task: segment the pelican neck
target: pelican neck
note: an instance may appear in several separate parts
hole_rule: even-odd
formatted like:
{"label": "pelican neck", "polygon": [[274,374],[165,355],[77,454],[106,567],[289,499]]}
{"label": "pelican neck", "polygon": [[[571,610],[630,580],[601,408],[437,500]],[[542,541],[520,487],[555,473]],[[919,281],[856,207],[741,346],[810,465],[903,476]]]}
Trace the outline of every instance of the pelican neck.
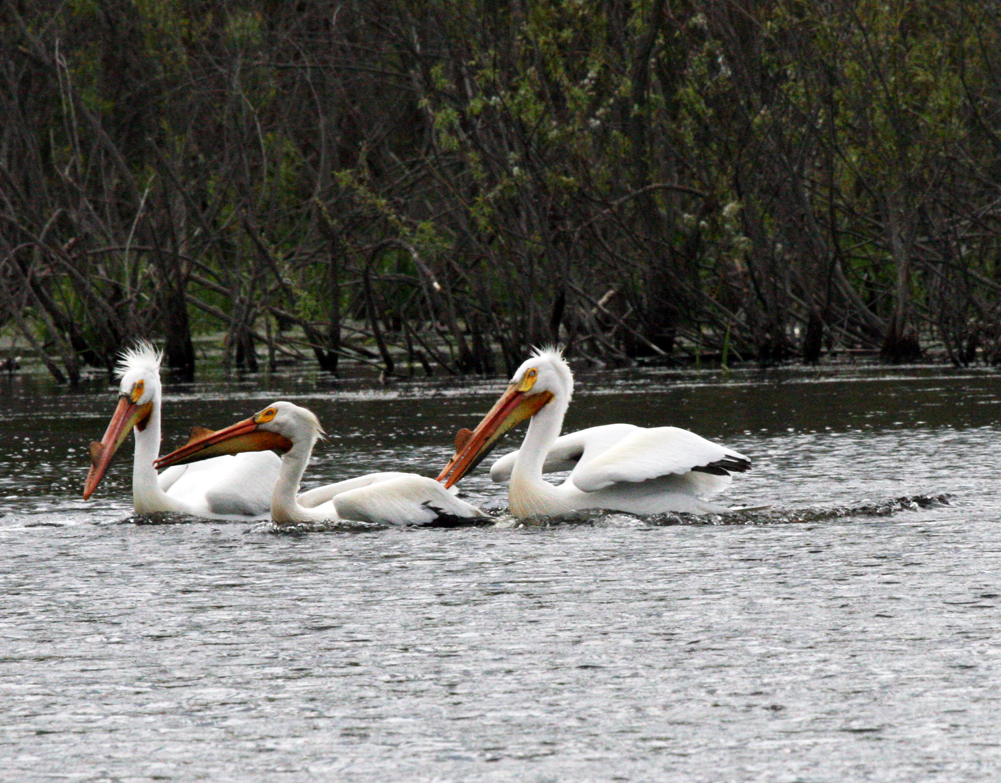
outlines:
{"label": "pelican neck", "polygon": [[178,502],[160,489],[157,472],[152,464],[158,456],[161,440],[161,421],[160,400],[158,396],[154,398],[151,412],[145,426],[141,431],[137,426],[134,430],[135,448],[133,464],[133,501],[136,512],[141,514],[163,511],[183,511]]}
{"label": "pelican neck", "polygon": [[536,412],[529,421],[529,425],[512,472],[511,484],[527,482],[542,482],[543,467],[549,449],[560,433],[567,408],[567,403],[557,398]]}
{"label": "pelican neck", "polygon": [[271,511],[273,520],[277,523],[292,523],[312,520],[313,516],[310,511],[299,504],[297,499],[299,488],[317,438],[316,434],[312,433],[307,440],[293,442],[293,447],[283,455],[280,472],[272,494]]}

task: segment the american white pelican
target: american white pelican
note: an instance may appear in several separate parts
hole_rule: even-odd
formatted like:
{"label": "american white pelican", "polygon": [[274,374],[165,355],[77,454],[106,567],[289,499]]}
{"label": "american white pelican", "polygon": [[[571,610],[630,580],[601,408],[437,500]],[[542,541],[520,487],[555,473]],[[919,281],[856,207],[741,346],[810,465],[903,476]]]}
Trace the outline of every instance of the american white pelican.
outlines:
{"label": "american white pelican", "polygon": [[345,519],[392,525],[422,525],[450,519],[469,519],[487,517],[482,511],[456,497],[440,483],[431,478],[410,473],[387,472],[371,474],[319,487],[297,496],[301,480],[316,442],[324,433],[316,416],[309,410],[285,401],[278,401],[251,417],[217,432],[206,432],[156,462],[158,467],[180,464],[221,454],[266,449],[272,449],[283,453],[281,471],[273,492],[270,505],[272,518],[276,524],[319,523]]}
{"label": "american white pelican", "polygon": [[152,464],[158,455],[161,439],[161,389],[159,371],[162,355],[148,342],[141,342],[122,353],[117,371],[120,382],[119,402],[102,440],[91,444],[91,466],[84,489],[84,498],[88,500],[104,476],[115,453],[132,430],[136,433],[132,483],[134,508],[137,514],[172,512],[213,519],[248,519],[266,516],[269,510],[271,491],[277,479],[281,462],[277,454],[265,453],[222,457],[198,466],[173,468],[158,475]]}
{"label": "american white pelican", "polygon": [[[750,459],[685,430],[672,427],[642,428],[627,424],[614,424],[596,427],[558,437],[572,394],[574,381],[569,367],[557,349],[538,350],[518,369],[505,392],[473,431],[461,431],[457,440],[457,452],[438,478],[450,488],[484,458],[501,436],[526,417],[531,419],[521,449],[498,460],[490,472],[495,481],[510,480],[509,506],[514,517],[555,516],[587,509],[606,509],[638,514],[674,512],[695,513],[719,512],[727,509],[698,497],[713,495],[730,485],[731,473],[749,470]],[[573,469],[561,485],[553,485],[542,478],[543,472]]]}

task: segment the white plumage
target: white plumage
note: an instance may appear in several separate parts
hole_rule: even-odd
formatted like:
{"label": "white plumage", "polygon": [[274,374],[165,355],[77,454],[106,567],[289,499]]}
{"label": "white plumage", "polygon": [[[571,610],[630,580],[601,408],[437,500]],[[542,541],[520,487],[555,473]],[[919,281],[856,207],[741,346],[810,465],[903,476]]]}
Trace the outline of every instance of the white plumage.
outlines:
{"label": "white plumage", "polygon": [[159,372],[162,356],[150,343],[142,341],[122,353],[116,373],[120,380],[119,403],[101,442],[91,445],[92,464],[84,490],[85,499],[90,497],[105,474],[115,453],[131,431],[135,434],[132,484],[134,508],[137,514],[172,512],[213,519],[251,519],[265,517],[268,512],[271,493],[279,472],[280,460],[273,452],[218,457],[196,465],[174,467],[158,475],[153,465],[160,448],[162,394]]}
{"label": "white plumage", "polygon": [[[531,419],[521,449],[497,460],[490,472],[495,481],[510,481],[509,504],[515,517],[559,515],[587,509],[608,509],[640,514],[675,512],[699,513],[724,511],[726,507],[704,500],[728,487],[732,473],[749,470],[750,460],[741,454],[676,427],[643,428],[628,424],[613,424],[595,427],[558,437],[573,391],[573,379],[568,365],[556,349],[539,350],[516,371],[506,392],[463,443],[440,477],[451,487],[487,454],[502,434],[525,418]],[[543,473],[572,470],[564,483],[555,486],[542,479]]]}
{"label": "white plumage", "polygon": [[422,525],[448,520],[486,517],[482,511],[460,499],[434,479],[416,474],[396,472],[374,473],[315,488],[299,495],[298,490],[315,444],[323,432],[317,417],[309,410],[285,401],[278,401],[251,417],[217,432],[205,434],[157,461],[160,466],[172,465],[191,459],[200,459],[224,451],[244,451],[254,449],[275,449],[283,452],[280,474],[270,498],[271,519],[282,525],[331,522],[345,519],[390,525]]}

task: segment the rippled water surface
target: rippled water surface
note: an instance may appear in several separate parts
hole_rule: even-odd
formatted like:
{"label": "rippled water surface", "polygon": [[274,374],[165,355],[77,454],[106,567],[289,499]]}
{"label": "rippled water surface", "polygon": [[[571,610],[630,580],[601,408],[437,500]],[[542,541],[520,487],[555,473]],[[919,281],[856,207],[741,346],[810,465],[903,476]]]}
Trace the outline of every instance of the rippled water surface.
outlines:
{"label": "rippled water surface", "polygon": [[[100,438],[116,400],[104,380],[70,392],[29,376],[0,381],[3,421],[0,443],[0,778],[5,780],[420,781],[995,781],[1001,778],[1001,500],[998,488],[999,380],[995,372],[902,368],[773,373],[581,372],[567,429],[614,421],[683,426],[749,454],[756,464],[724,497],[735,505],[771,505],[765,510],[702,518],[640,518],[602,513],[559,524],[519,525],[505,515],[504,490],[489,483],[484,466],[463,482],[467,498],[497,513],[494,526],[450,529],[343,529],[290,534],[251,524],[141,519],[131,516],[129,444],[90,503],[81,500],[88,441]],[[192,423],[219,428],[283,397],[314,409],[332,436],[318,448],[307,486],[374,470],[406,468],[434,476],[450,455],[453,433],[485,413],[504,382],[375,385],[289,376],[255,382],[167,385],[164,431],[173,446]]]}

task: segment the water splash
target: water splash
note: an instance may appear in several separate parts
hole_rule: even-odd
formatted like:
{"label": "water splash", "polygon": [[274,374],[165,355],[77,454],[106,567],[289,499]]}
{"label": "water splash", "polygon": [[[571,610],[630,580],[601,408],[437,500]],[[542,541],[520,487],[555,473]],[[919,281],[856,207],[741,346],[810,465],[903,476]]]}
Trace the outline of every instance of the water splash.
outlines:
{"label": "water splash", "polygon": [[953,494],[923,494],[893,498],[858,504],[823,508],[788,509],[768,507],[764,508],[736,509],[720,514],[693,515],[689,514],[664,514],[641,516],[598,510],[583,511],[557,517],[540,517],[518,520],[506,514],[499,515],[493,526],[500,528],[525,527],[550,527],[564,525],[580,525],[621,528],[663,527],[679,525],[690,526],[757,526],[814,523],[859,517],[888,517],[903,512],[937,508],[952,505]]}

